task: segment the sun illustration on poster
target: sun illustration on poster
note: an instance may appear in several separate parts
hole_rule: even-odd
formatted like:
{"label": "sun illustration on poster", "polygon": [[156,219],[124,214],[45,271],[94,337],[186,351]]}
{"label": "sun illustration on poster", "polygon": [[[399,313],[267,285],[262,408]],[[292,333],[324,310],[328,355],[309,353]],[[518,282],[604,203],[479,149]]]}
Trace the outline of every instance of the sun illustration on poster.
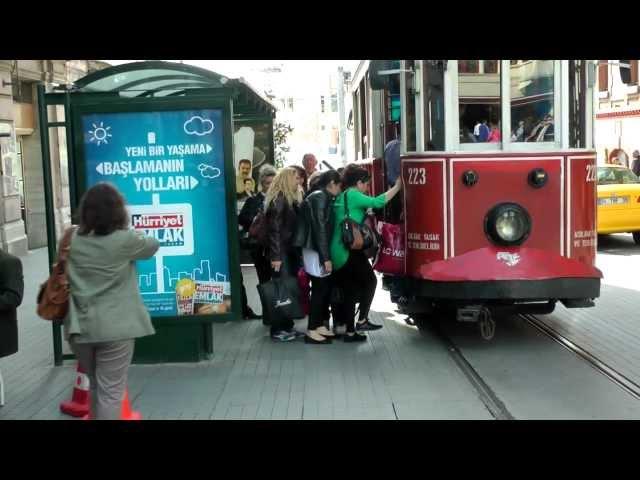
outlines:
{"label": "sun illustration on poster", "polygon": [[98,127],[95,123],[92,124],[93,130],[88,131],[89,137],[89,142],[97,142],[98,147],[103,143],[108,144],[107,138],[113,136],[108,131],[112,128],[108,126],[104,128],[104,124],[101,121]]}

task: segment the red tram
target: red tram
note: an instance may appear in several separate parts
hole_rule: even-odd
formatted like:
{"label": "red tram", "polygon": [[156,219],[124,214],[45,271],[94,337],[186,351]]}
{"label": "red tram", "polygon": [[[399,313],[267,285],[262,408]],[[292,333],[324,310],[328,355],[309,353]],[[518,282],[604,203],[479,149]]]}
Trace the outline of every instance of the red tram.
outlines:
{"label": "red tram", "polygon": [[404,225],[405,241],[404,276],[394,279],[401,291],[396,300],[404,312],[412,316],[420,327],[435,312],[453,312],[459,321],[479,322],[484,338],[492,337],[497,312],[551,314],[558,300],[568,308],[591,307],[600,293],[601,272],[595,267],[596,243],[596,155],[592,148],[594,61],[486,60],[363,61],[353,77],[353,125],[357,158],[373,173],[372,193],[377,194],[387,189],[387,168],[383,157],[384,145],[395,138],[401,141],[401,170],[404,184],[402,213],[395,216],[387,210],[378,218]]}

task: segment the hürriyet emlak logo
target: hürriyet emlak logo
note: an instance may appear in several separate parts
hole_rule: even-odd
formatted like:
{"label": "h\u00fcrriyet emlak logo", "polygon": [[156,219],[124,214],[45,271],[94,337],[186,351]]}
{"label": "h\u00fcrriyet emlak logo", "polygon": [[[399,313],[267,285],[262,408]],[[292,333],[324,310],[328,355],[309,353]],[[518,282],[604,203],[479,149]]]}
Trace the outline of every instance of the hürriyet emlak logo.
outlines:
{"label": "h\u00fcrriyet emlak logo", "polygon": [[141,213],[131,215],[132,225],[134,229],[143,231],[147,235],[156,238],[160,243],[161,247],[168,247],[185,246],[184,227],[185,229],[184,215],[177,213],[173,213],[151,214]]}

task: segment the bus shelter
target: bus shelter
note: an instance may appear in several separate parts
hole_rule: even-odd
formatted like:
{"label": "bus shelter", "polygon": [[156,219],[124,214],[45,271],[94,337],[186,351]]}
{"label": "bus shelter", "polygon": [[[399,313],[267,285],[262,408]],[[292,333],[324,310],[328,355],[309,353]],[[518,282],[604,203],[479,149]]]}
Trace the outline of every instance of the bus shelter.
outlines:
{"label": "bus shelter", "polygon": [[[59,239],[55,229],[50,142],[51,129],[65,129],[71,215],[74,219],[83,193],[97,182],[111,182],[126,196],[131,227],[158,238],[161,248],[153,259],[137,262],[138,286],[157,333],[153,336],[138,339],[134,359],[136,363],[191,362],[209,358],[213,353],[212,322],[241,319],[240,262],[237,216],[238,199],[256,187],[258,168],[265,163],[273,163],[273,123],[275,108],[241,79],[231,79],[207,70],[182,64],[154,61],[131,63],[94,72],[70,85],[40,85],[38,91],[42,146],[49,263],[54,263]],[[62,326],[53,324],[54,361],[57,366],[74,355],[63,353]]]}

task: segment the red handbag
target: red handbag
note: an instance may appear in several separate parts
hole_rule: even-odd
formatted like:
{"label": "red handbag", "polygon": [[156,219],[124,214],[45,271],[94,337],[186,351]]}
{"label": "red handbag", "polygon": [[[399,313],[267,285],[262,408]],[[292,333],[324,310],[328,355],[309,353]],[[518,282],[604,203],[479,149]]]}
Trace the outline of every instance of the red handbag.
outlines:
{"label": "red handbag", "polygon": [[404,235],[404,226],[400,224],[392,224],[384,222],[378,222],[378,230],[381,236],[381,247],[375,260],[373,268],[380,273],[392,275],[404,275],[404,270],[405,242]]}
{"label": "red handbag", "polygon": [[297,279],[300,295],[300,303],[303,311],[305,315],[309,315],[310,311],[310,281],[309,277],[304,268],[300,268],[297,275]]}
{"label": "red handbag", "polygon": [[268,244],[267,231],[267,220],[266,215],[261,209],[253,220],[250,226],[249,231],[249,237],[255,241],[258,245],[265,246]]}

